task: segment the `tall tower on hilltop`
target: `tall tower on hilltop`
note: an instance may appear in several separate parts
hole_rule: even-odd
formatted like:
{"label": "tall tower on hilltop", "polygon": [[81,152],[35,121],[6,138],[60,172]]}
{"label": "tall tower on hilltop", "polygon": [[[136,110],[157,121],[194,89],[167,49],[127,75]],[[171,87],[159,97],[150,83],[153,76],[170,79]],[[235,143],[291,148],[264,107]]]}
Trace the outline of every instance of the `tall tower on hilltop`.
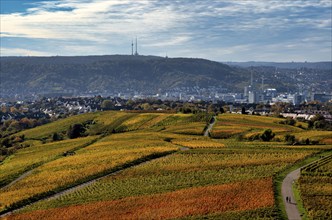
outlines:
{"label": "tall tower on hilltop", "polygon": [[138,48],[137,38],[136,36],[135,47],[135,56],[136,56],[140,55],[138,53],[137,47]]}
{"label": "tall tower on hilltop", "polygon": [[134,49],[134,44],[132,39],[131,49],[131,53],[132,57],[134,54],[133,49],[134,51],[133,47]]}

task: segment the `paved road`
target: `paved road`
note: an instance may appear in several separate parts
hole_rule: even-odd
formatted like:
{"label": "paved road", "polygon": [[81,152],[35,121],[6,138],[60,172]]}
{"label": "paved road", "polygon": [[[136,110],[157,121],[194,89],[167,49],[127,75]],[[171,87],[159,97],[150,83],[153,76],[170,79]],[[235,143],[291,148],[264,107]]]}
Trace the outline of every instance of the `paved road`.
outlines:
{"label": "paved road", "polygon": [[216,118],[214,115],[213,119],[214,118],[213,122],[209,124],[209,125],[204,134],[204,136],[209,136],[209,133],[212,128],[216,122]]}
{"label": "paved road", "polygon": [[[292,183],[297,180],[300,176],[300,169],[302,168],[300,168],[293,171],[286,176],[282,183],[282,187],[281,192],[282,190],[282,195],[285,206],[285,207],[287,214],[289,220],[300,220],[302,219],[299,212],[294,196],[292,189]],[[286,197],[288,197],[290,198],[290,202],[288,202],[286,201]]]}
{"label": "paved road", "polygon": [[[293,182],[299,179],[301,169],[305,167],[322,159],[322,158],[319,159],[314,161],[293,171],[286,176],[282,183],[282,190],[281,188],[282,193],[283,201],[285,205],[286,212],[289,220],[300,220],[302,219],[299,211],[297,207],[296,201],[294,197],[294,194],[292,190],[292,186]],[[286,197],[290,197],[290,202],[286,202]]]}

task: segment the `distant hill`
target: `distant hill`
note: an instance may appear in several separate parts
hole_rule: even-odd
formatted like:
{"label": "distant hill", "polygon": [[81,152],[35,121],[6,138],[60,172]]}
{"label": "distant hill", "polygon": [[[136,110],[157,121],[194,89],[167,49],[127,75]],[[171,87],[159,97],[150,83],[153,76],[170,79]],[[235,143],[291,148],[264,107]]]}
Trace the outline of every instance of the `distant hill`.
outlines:
{"label": "distant hill", "polygon": [[[231,66],[218,62],[195,58],[168,58],[153,56],[110,55],[106,56],[87,56],[65,57],[61,56],[49,57],[0,57],[0,72],[1,82],[0,97],[12,97],[16,95],[35,94],[66,94],[70,95],[93,94],[110,94],[139,92],[153,94],[173,90],[184,92],[188,87],[192,88],[196,87],[205,88],[213,86],[223,91],[236,92],[242,92],[244,87],[250,83],[250,72],[254,70],[254,82],[258,87],[261,83],[261,76],[265,77],[265,86],[275,88],[279,91],[297,91],[297,84],[303,84],[308,88],[313,87],[330,90],[330,81],[328,80],[331,70],[325,70],[330,62],[297,64],[293,63],[262,63],[258,62],[238,63],[227,63]],[[307,68],[300,72],[295,69],[288,69],[292,66],[309,65],[319,68],[315,69]],[[257,67],[253,69],[244,66],[258,66],[266,65],[271,67],[265,68]],[[279,67],[277,73],[273,65]],[[282,67],[290,67],[282,71]]]}
{"label": "distant hill", "polygon": [[249,62],[223,62],[226,64],[232,66],[247,67],[251,67],[251,66],[255,67],[260,66],[265,66],[281,68],[293,69],[308,68],[314,69],[331,70],[332,68],[332,62],[287,62],[283,63],[279,62],[257,62],[251,61]]}
{"label": "distant hill", "polygon": [[21,93],[32,92],[39,93],[69,91],[79,92],[94,91],[127,91],[128,89],[136,91],[155,92],[177,87],[196,86],[204,87],[211,86],[217,86],[234,91],[243,89],[237,86],[242,82],[250,80],[247,71],[216,62],[202,59],[180,58],[165,58],[153,56],[135,56],[113,55],[111,56],[51,57],[1,57],[1,78],[3,90],[15,93]]}

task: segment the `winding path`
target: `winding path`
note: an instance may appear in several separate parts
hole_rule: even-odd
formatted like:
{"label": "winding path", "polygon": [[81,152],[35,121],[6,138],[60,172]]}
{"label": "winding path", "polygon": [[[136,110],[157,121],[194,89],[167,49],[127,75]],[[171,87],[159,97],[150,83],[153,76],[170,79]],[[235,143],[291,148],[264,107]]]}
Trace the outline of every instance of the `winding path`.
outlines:
{"label": "winding path", "polygon": [[[289,173],[284,179],[282,183],[281,193],[282,195],[284,204],[288,219],[291,220],[301,220],[302,218],[297,206],[297,204],[294,195],[292,184],[299,179],[301,173],[301,169],[305,167],[322,159],[321,157],[320,159],[316,160],[297,169]],[[290,202],[286,202],[286,197],[290,198]]]}
{"label": "winding path", "polygon": [[216,118],[214,115],[213,120],[213,122],[209,124],[209,125],[205,132],[204,131],[204,136],[208,137],[209,135],[209,133],[213,127],[216,122]]}
{"label": "winding path", "polygon": [[[297,180],[300,176],[300,171],[302,167],[293,171],[286,176],[282,183],[282,187],[281,190],[283,199],[285,206],[286,212],[289,220],[300,220],[302,219],[299,211],[297,207],[296,201],[294,195],[292,188],[292,186],[293,182]],[[286,197],[288,197],[290,198],[290,202],[288,202],[286,201]]]}

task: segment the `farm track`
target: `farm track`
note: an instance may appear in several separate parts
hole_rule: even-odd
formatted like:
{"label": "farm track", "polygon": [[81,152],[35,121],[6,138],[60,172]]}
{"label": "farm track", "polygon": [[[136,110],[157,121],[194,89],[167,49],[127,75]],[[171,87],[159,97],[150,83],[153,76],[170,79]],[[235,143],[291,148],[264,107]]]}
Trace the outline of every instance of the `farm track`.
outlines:
{"label": "farm track", "polygon": [[[282,192],[283,201],[285,205],[285,209],[289,220],[301,220],[302,218],[297,206],[297,204],[294,195],[293,189],[292,187],[293,183],[299,179],[301,173],[301,169],[302,169],[322,159],[319,159],[297,169],[289,173],[284,179],[282,183],[281,194]],[[286,197],[290,198],[290,202],[286,202]]]}
{"label": "farm track", "polygon": [[209,124],[209,125],[205,132],[204,131],[204,136],[208,137],[210,132],[217,120],[216,121],[216,116],[213,117],[213,122]]}
{"label": "farm track", "polygon": [[[1,219],[8,215],[13,214],[13,213],[23,209],[24,208],[32,205],[38,202],[46,200],[50,200],[55,199],[66,194],[70,193],[83,188],[90,185],[95,182],[104,178],[115,175],[123,171],[133,167],[139,166],[144,164],[149,163],[155,160],[163,158],[170,156],[178,151],[174,151],[164,155],[166,154],[159,156],[152,159],[145,160],[138,163],[134,163],[124,168],[104,175],[105,176],[98,177],[96,178],[72,187],[70,187],[66,189],[56,193],[37,200],[21,207],[13,209],[13,210],[2,213],[0,216]],[[185,147],[181,147],[180,146],[179,151],[185,151],[189,150],[189,148]]]}

